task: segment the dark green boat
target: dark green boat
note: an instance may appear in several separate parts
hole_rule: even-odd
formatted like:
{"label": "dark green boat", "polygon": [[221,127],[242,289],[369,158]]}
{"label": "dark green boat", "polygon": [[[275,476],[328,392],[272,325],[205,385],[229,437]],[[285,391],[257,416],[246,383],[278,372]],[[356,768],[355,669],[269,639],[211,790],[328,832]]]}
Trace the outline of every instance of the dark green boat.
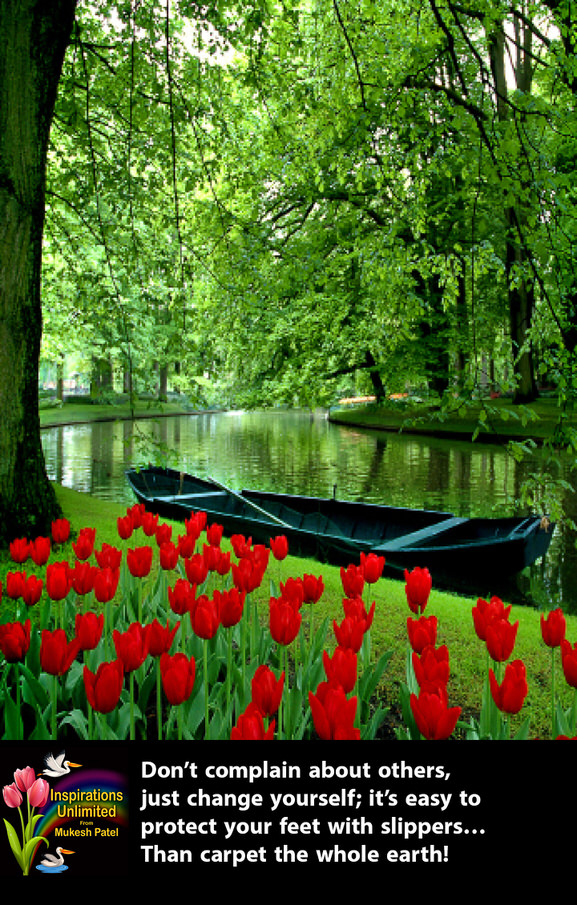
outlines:
{"label": "dark green boat", "polygon": [[397,577],[416,566],[429,568],[436,586],[463,589],[500,582],[513,576],[547,553],[554,527],[546,519],[535,516],[503,518],[462,518],[446,512],[390,507],[373,504],[250,490],[234,491],[213,479],[203,479],[170,469],[147,467],[127,470],[126,476],[138,500],[149,510],[171,520],[184,520],[194,511],[206,511],[209,521],[221,524],[227,537],[238,533],[252,538],[253,542],[268,544],[271,537],[283,533],[288,539],[290,552],[339,565],[359,562],[361,552],[373,552],[386,558],[386,573]]}

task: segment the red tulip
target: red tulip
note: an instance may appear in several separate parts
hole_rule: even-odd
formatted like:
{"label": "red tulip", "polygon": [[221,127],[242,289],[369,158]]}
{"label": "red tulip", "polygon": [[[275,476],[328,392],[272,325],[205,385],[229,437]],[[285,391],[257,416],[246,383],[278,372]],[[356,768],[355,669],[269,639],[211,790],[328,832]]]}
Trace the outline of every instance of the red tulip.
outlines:
{"label": "red tulip", "polygon": [[564,675],[567,682],[572,688],[577,688],[577,643],[573,646],[564,638],[561,643],[561,658]]}
{"label": "red tulip", "polygon": [[75,622],[75,635],[82,651],[96,649],[102,635],[104,618],[103,613],[98,616],[94,612],[89,612],[84,614],[76,613]]}
{"label": "red tulip", "polygon": [[422,736],[430,740],[443,740],[448,738],[454,730],[461,712],[461,707],[448,708],[446,694],[439,692],[435,693],[426,691],[420,691],[419,695],[411,694],[410,699],[410,706],[418,729]]}
{"label": "red tulip", "polygon": [[498,619],[487,625],[486,638],[486,644],[490,657],[497,662],[503,662],[509,658],[514,648],[519,622],[512,624],[506,619]]}
{"label": "red tulip", "polygon": [[252,701],[263,715],[269,717],[276,713],[280,705],[283,691],[285,676],[284,671],[278,680],[276,678],[272,670],[266,665],[261,665],[256,670],[251,683],[251,687]]}
{"label": "red tulip", "polygon": [[333,629],[337,643],[340,647],[351,648],[356,654],[361,649],[365,635],[365,622],[346,615],[339,625],[334,619],[333,624]]}
{"label": "red tulip", "polygon": [[19,571],[17,572],[9,572],[6,574],[5,591],[7,596],[14,600],[16,600],[22,597],[26,580],[26,573]]}
{"label": "red tulip", "polygon": [[421,689],[425,688],[430,689],[439,685],[444,686],[448,681],[450,673],[449,658],[448,648],[444,644],[438,648],[431,646],[425,647],[420,657],[417,653],[413,652],[412,659],[416,681]]}
{"label": "red tulip", "polygon": [[177,545],[179,552],[179,554],[185,561],[194,555],[196,542],[194,537],[185,534],[184,536],[179,535]]}
{"label": "red tulip", "polygon": [[72,587],[76,594],[80,596],[84,596],[90,593],[94,588],[95,577],[98,571],[97,567],[87,562],[82,562],[78,561],[71,570],[70,573],[72,583]]}
{"label": "red tulip", "polygon": [[102,569],[109,568],[113,570],[119,569],[122,559],[122,550],[107,543],[103,543],[100,551],[95,551],[95,556],[98,566]]}
{"label": "red tulip", "polygon": [[233,584],[240,590],[250,593],[260,586],[263,576],[263,572],[258,562],[254,558],[244,557],[238,563],[231,566]]}
{"label": "red tulip", "polygon": [[215,591],[215,595],[218,595],[220,616],[221,622],[224,628],[231,627],[239,623],[243,613],[245,600],[246,596],[244,592],[240,592],[237,588],[234,587],[222,593]]}
{"label": "red tulip", "polygon": [[117,519],[117,531],[120,538],[124,540],[129,539],[132,535],[134,528],[133,521],[131,515],[127,513],[125,516],[119,517]]}
{"label": "red tulip", "polygon": [[476,633],[480,640],[486,641],[487,626],[498,619],[508,619],[512,605],[505,607],[501,599],[497,597],[492,597],[489,601],[479,598],[476,605],[472,610],[474,625]]}
{"label": "red tulip", "polygon": [[213,545],[205,545],[203,547],[203,551],[202,556],[208,571],[213,572],[217,571],[221,556],[221,550],[219,546]]}
{"label": "red tulip", "polygon": [[97,569],[94,574],[93,589],[96,600],[101,603],[105,603],[113,599],[117,590],[120,576],[119,569],[115,569],[107,567]]}
{"label": "red tulip", "polygon": [[94,675],[85,665],[83,675],[86,694],[89,703],[93,710],[100,713],[109,713],[117,706],[122,691],[124,671],[122,661],[118,659],[111,662],[102,662]]}
{"label": "red tulip", "polygon": [[436,640],[438,621],[435,615],[428,617],[421,616],[419,619],[415,620],[410,617],[407,620],[407,629],[410,646],[414,652],[421,654],[427,645],[435,645]]}
{"label": "red tulip", "polygon": [[127,510],[127,514],[131,517],[133,525],[135,529],[141,527],[144,516],[146,511],[144,503],[136,503],[131,507]]}
{"label": "red tulip", "polygon": [[301,579],[290,578],[284,583],[280,583],[281,598],[292,605],[296,609],[300,609],[304,601],[304,589]]}
{"label": "red tulip", "polygon": [[170,608],[176,615],[182,615],[188,612],[194,600],[195,588],[193,589],[188,581],[179,578],[173,587],[168,587],[168,595]]}
{"label": "red tulip", "polygon": [[251,551],[252,538],[246,539],[244,535],[238,534],[233,534],[230,539],[235,556],[239,559],[249,555]]}
{"label": "red tulip", "polygon": [[46,590],[51,600],[56,601],[65,599],[70,591],[72,584],[70,565],[66,562],[55,562],[47,566],[46,573]]}
{"label": "red tulip", "polygon": [[42,631],[40,651],[40,662],[42,670],[52,675],[62,675],[67,672],[81,648],[77,639],[68,642],[65,631],[61,629],[50,631],[46,629]]}
{"label": "red tulip", "polygon": [[226,575],[230,572],[231,566],[231,556],[230,551],[226,552],[221,551],[220,556],[216,565],[216,573],[222,577]]}
{"label": "red tulip", "polygon": [[141,526],[145,535],[148,537],[155,535],[158,526],[159,516],[160,515],[145,511],[142,517]]}
{"label": "red tulip", "polygon": [[521,709],[528,691],[525,666],[522,660],[514,660],[506,666],[505,673],[500,686],[492,669],[489,670],[489,677],[491,693],[494,701],[499,710],[509,714],[517,714]]}
{"label": "red tulip", "polygon": [[72,544],[76,557],[81,561],[87,560],[91,555],[93,551],[96,533],[96,529],[85,527],[80,531],[76,542]]}
{"label": "red tulip", "polygon": [[143,578],[149,575],[152,566],[153,550],[151,546],[142,546],[134,549],[129,549],[127,553],[127,563],[129,571],[133,577]]}
{"label": "red tulip", "polygon": [[50,789],[48,782],[40,777],[27,789],[27,794],[29,803],[32,808],[39,808],[44,806],[48,800]]}
{"label": "red tulip", "polygon": [[223,526],[216,524],[211,524],[206,527],[206,534],[209,545],[214,546],[219,546],[221,542],[223,533]]}
{"label": "red tulip", "polygon": [[148,632],[149,650],[150,655],[154,657],[158,656],[169,651],[176,633],[180,625],[178,621],[172,629],[170,629],[168,619],[165,627],[155,618],[149,626]]}
{"label": "red tulip", "polygon": [[164,541],[159,548],[159,560],[161,568],[166,571],[171,571],[176,568],[179,557],[179,551],[177,546],[170,541]]}
{"label": "red tulip", "polygon": [[340,686],[346,694],[350,693],[354,688],[357,680],[357,655],[355,651],[350,648],[337,646],[332,656],[329,656],[328,651],[323,651],[323,662],[326,676],[330,685],[335,686]]}
{"label": "red tulip", "polygon": [[70,532],[71,528],[70,523],[67,519],[61,518],[51,522],[51,535],[54,542],[58,544],[63,544],[67,542],[70,536]]}
{"label": "red tulip", "polygon": [[37,566],[43,566],[48,560],[51,553],[51,541],[50,537],[39,537],[30,543],[30,555],[32,559]]}
{"label": "red tulip", "polygon": [[412,612],[416,613],[423,612],[427,604],[432,587],[432,578],[428,569],[424,568],[416,567],[410,572],[405,569],[405,589],[408,605]]}
{"label": "red tulip", "polygon": [[195,660],[193,656],[189,658],[183,653],[179,652],[173,655],[164,652],[160,658],[160,667],[161,679],[164,692],[170,704],[178,706],[188,699],[191,695],[195,679]]}
{"label": "red tulip", "polygon": [[194,541],[198,540],[206,525],[206,513],[191,513],[189,519],[185,519],[186,534]]}
{"label": "red tulip", "polygon": [[208,567],[206,562],[201,554],[195,554],[184,560],[185,570],[188,581],[193,585],[199,586],[203,584],[208,576]]}
{"label": "red tulip", "polygon": [[376,603],[373,602],[369,611],[367,611],[363,602],[359,596],[355,598],[345,598],[343,601],[343,607],[346,617],[352,618],[358,622],[363,624],[365,632],[369,630],[373,622]]}
{"label": "red tulip", "polygon": [[322,740],[360,740],[360,730],[354,726],[357,703],[357,697],[347,698],[342,687],[334,687],[327,682],[322,682],[318,687],[316,693],[309,692],[309,703],[314,726],[317,733]]}
{"label": "red tulip", "polygon": [[166,543],[172,543],[172,526],[165,523],[161,523],[157,528],[155,534],[156,543],[159,548]]}
{"label": "red tulip", "polygon": [[34,575],[30,575],[23,584],[22,593],[22,599],[27,606],[32,606],[38,603],[42,594],[43,586],[43,580],[38,578]]}
{"label": "red tulip", "polygon": [[340,570],[341,581],[345,594],[348,598],[360,597],[363,591],[365,582],[364,576],[361,567],[350,564],[346,570],[342,566]]}
{"label": "red tulip", "polygon": [[220,617],[218,606],[217,598],[210,598],[206,595],[202,595],[193,601],[190,610],[190,616],[192,631],[199,637],[203,639],[208,640],[215,636],[220,624]]}
{"label": "red tulip", "polygon": [[561,608],[556,608],[550,612],[546,618],[542,613],[540,619],[542,638],[546,645],[552,648],[560,646],[561,642],[565,637],[566,627],[566,620],[563,612]]}
{"label": "red tulip", "polygon": [[275,723],[275,719],[270,722],[267,729],[265,729],[263,716],[254,703],[251,702],[239,717],[236,724],[231,731],[230,740],[246,740],[250,741],[269,740],[274,740]]}
{"label": "red tulip", "polygon": [[117,630],[113,630],[113,640],[118,659],[122,661],[125,672],[129,673],[136,670],[141,666],[148,655],[149,651],[148,632],[148,627],[136,622],[131,624],[125,632],[121,632]]}
{"label": "red tulip", "polygon": [[288,541],[286,535],[280,535],[270,539],[270,548],[274,557],[277,561],[281,561],[285,559],[288,554]]}
{"label": "red tulip", "polygon": [[281,597],[280,599],[270,598],[269,615],[269,623],[270,631],[274,641],[282,645],[288,645],[295,639],[299,632],[301,624],[302,618],[300,611]]}
{"label": "red tulip", "polygon": [[385,563],[385,557],[377,555],[373,551],[368,554],[360,553],[360,559],[361,567],[365,581],[370,584],[375,583],[381,578]]}
{"label": "red tulip", "polygon": [[316,577],[309,574],[305,574],[302,579],[302,583],[304,598],[304,603],[314,604],[319,601],[324,591],[324,582],[322,576]]}
{"label": "red tulip", "polygon": [[9,546],[11,559],[18,564],[23,564],[29,558],[30,552],[30,545],[27,538],[18,538],[10,542]]}
{"label": "red tulip", "polygon": [[24,661],[30,645],[30,630],[31,624],[28,618],[25,623],[16,622],[12,623],[7,623],[0,625],[0,648],[7,662],[13,662]]}

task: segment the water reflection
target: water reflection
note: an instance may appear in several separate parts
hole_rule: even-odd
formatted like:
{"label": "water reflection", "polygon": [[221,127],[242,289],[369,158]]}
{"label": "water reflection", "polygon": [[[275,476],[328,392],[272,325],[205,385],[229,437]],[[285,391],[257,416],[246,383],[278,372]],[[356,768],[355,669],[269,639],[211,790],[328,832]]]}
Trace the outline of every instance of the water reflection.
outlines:
{"label": "water reflection", "polygon": [[[49,477],[67,486],[99,497],[129,504],[134,500],[124,478],[125,468],[151,461],[206,476],[212,476],[237,489],[245,487],[322,496],[336,494],[344,499],[361,500],[415,508],[442,509],[463,516],[512,514],[523,482],[530,473],[531,463],[518,463],[500,447],[370,431],[330,424],[325,417],[291,412],[263,413],[234,412],[131,422],[101,423],[44,429],[43,442]],[[538,605],[562,605],[566,611],[577,611],[577,556],[574,533],[565,527],[557,530],[546,561],[522,576],[521,587],[527,599]],[[567,489],[564,501],[567,513],[577,520],[577,505],[574,490]],[[567,465],[565,479],[573,478]]]}

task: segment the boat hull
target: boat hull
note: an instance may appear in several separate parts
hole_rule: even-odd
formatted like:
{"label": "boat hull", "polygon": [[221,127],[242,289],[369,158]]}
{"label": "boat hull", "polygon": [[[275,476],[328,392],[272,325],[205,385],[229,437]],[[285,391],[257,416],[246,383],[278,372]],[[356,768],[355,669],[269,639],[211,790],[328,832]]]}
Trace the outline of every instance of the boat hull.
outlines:
{"label": "boat hull", "polygon": [[455,517],[452,513],[430,510],[417,510],[324,498],[272,493],[245,489],[237,493],[216,483],[168,469],[150,468],[128,470],[127,478],[138,500],[161,517],[183,521],[193,511],[205,511],[209,520],[221,524],[226,537],[238,533],[252,538],[253,543],[269,543],[271,537],[283,533],[288,539],[290,552],[338,565],[359,562],[361,552],[373,552],[386,558],[385,574],[402,577],[405,570],[420,566],[430,569],[436,586],[466,590],[497,583],[513,576],[547,553],[554,527],[538,517],[488,519]]}

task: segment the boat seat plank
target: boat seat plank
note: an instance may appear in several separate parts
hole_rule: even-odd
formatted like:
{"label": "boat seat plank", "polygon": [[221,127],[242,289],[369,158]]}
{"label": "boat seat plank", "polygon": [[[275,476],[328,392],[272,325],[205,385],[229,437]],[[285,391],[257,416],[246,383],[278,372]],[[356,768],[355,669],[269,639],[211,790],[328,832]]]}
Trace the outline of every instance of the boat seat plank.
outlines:
{"label": "boat seat plank", "polygon": [[224,491],[206,491],[187,494],[171,494],[164,496],[155,496],[154,499],[162,502],[184,502],[211,497],[225,497],[226,495]]}
{"label": "boat seat plank", "polygon": [[425,541],[433,537],[444,533],[460,525],[469,521],[469,519],[462,517],[454,517],[444,520],[438,523],[408,534],[404,534],[397,538],[380,545],[382,549],[392,551],[410,546],[417,546],[421,541]]}

